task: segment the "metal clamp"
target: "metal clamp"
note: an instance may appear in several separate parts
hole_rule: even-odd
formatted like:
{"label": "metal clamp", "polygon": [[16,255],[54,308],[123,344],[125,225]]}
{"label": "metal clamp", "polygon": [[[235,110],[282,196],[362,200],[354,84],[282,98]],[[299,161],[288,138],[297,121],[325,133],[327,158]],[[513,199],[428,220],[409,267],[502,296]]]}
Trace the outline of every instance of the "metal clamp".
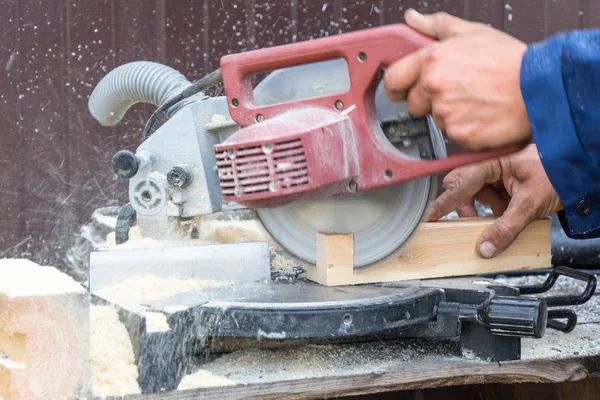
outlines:
{"label": "metal clamp", "polygon": [[[582,281],[587,282],[586,286],[582,294],[575,296],[553,296],[545,298],[547,307],[570,306],[578,305],[586,303],[593,295],[595,291],[597,283],[595,276],[581,271],[561,266],[553,269],[545,281],[539,285],[533,285],[517,286],[521,295],[540,294],[551,290],[560,276],[565,276]],[[547,327],[567,333],[572,331],[575,327],[577,323],[577,315],[571,310],[563,309],[557,310],[549,310],[548,313]],[[566,323],[559,321],[559,319],[567,319]]]}

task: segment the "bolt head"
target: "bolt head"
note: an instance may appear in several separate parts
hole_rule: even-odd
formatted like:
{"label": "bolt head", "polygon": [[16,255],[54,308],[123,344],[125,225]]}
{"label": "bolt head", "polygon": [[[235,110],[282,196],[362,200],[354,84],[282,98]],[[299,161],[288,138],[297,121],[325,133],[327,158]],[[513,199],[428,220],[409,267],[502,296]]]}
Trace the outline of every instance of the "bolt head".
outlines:
{"label": "bolt head", "polygon": [[269,154],[272,153],[273,149],[273,148],[272,144],[268,143],[267,143],[262,146],[262,149],[265,154]]}
{"label": "bolt head", "polygon": [[172,168],[167,175],[167,181],[171,186],[179,188],[183,188],[190,184],[192,179],[191,174],[183,167],[177,166]]}
{"label": "bolt head", "polygon": [[271,182],[269,189],[273,192],[277,192],[280,188],[280,186],[279,182]]}

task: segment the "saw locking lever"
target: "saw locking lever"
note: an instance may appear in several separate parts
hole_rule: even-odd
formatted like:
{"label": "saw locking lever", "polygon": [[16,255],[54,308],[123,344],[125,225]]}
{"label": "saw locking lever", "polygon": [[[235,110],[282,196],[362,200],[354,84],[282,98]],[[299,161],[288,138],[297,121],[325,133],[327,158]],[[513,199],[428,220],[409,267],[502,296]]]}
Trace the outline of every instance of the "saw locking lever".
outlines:
{"label": "saw locking lever", "polygon": [[[519,150],[523,146],[515,146],[493,151],[463,154],[427,161],[406,156],[396,149],[385,136],[378,120],[374,102],[374,95],[383,70],[399,59],[430,44],[434,41],[404,25],[398,24],[298,43],[225,56],[220,60],[224,86],[232,119],[244,128],[215,148],[223,199],[258,208],[277,206],[299,200],[314,199],[366,191],[444,172],[460,166],[502,156]],[[277,104],[257,105],[253,96],[252,77],[257,74],[297,66],[321,62],[341,58],[345,59],[352,85],[347,92]]]}
{"label": "saw locking lever", "polygon": [[[587,282],[581,295],[573,296],[531,297],[509,296],[493,296],[478,306],[472,305],[461,305],[461,320],[476,321],[485,326],[495,335],[506,336],[534,337],[541,338],[544,334],[546,327],[569,333],[574,329],[577,323],[577,316],[575,312],[569,309],[548,309],[554,307],[579,305],[586,303],[594,294],[596,287],[596,279],[594,275],[566,267],[556,267],[550,273],[546,280],[540,285],[517,286],[520,295],[540,294],[551,290],[560,275]],[[559,321],[564,318],[566,322]]]}

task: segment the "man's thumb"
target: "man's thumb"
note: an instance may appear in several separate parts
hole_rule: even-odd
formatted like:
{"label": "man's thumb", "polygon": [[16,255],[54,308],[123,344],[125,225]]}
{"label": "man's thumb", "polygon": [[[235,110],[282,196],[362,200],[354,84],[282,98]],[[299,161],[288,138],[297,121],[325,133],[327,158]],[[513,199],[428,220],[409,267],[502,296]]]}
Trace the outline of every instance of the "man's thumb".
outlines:
{"label": "man's thumb", "polygon": [[[493,258],[508,248],[515,240],[518,236],[535,218],[528,212],[524,212],[513,204],[513,206],[510,205],[503,215],[496,220],[493,225],[488,228],[481,236],[478,243],[478,249],[481,256],[485,258]],[[511,201],[514,203],[514,199]]]}
{"label": "man's thumb", "polygon": [[424,15],[413,9],[406,10],[405,17],[406,23],[411,27],[421,33],[428,36],[439,39],[443,39],[461,34],[474,25],[470,22],[450,15],[444,12],[440,12],[428,15]]}

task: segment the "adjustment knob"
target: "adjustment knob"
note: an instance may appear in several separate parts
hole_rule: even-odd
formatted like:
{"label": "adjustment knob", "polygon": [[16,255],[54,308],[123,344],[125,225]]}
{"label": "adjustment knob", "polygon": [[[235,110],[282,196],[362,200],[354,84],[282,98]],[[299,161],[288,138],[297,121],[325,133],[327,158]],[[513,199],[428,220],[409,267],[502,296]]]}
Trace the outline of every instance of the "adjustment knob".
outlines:
{"label": "adjustment knob", "polygon": [[532,298],[501,296],[492,297],[490,304],[485,308],[479,312],[479,318],[489,329],[492,334],[505,336],[528,337],[542,338],[544,334],[547,324],[548,313],[545,299],[541,298]]}
{"label": "adjustment knob", "polygon": [[126,150],[121,150],[114,155],[112,159],[112,166],[113,170],[120,178],[127,179],[132,178],[137,172],[140,164],[140,160],[133,152]]}

